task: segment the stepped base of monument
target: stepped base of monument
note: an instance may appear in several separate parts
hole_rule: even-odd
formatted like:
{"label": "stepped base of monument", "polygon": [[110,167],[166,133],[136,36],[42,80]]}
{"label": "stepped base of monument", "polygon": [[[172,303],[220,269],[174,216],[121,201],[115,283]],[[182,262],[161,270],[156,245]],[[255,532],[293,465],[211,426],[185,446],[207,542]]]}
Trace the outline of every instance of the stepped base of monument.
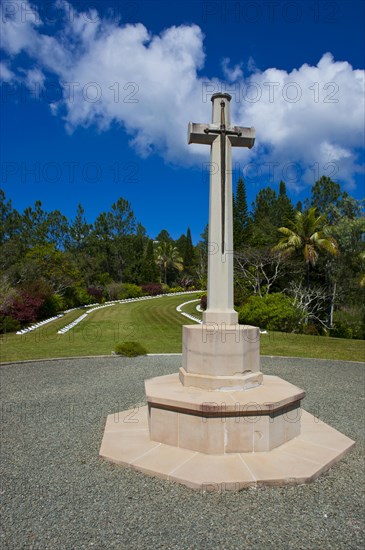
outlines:
{"label": "stepped base of monument", "polygon": [[154,476],[183,484],[193,489],[206,490],[240,490],[249,486],[305,484],[312,481],[338,461],[355,444],[352,440],[300,408],[300,401],[305,393],[276,376],[264,376],[262,386],[242,392],[205,391],[195,388],[184,388],[178,378],[178,374],[146,380],[147,406],[117,413],[108,416],[100,451],[101,457],[114,463]]}
{"label": "stepped base of monument", "polygon": [[301,415],[300,403],[305,394],[302,390],[276,376],[264,376],[260,373],[255,373],[254,377],[261,376],[261,384],[243,390],[228,386],[225,390],[207,390],[182,384],[177,374],[173,374],[154,378],[144,381],[148,405],[150,438],[154,441],[208,454],[219,454],[239,452],[268,451],[288,441],[300,433]]}

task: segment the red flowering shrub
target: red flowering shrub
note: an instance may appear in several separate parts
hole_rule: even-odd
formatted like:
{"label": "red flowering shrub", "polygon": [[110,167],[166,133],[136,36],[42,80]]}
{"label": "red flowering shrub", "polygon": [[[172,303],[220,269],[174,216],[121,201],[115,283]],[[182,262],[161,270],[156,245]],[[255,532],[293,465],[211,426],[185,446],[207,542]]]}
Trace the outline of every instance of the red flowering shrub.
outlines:
{"label": "red flowering shrub", "polygon": [[142,290],[145,295],[149,295],[153,296],[166,293],[161,284],[157,283],[150,283],[141,286]]}
{"label": "red flowering shrub", "polygon": [[11,304],[9,304],[8,311],[9,314],[12,318],[17,320],[22,323],[28,323],[36,321],[39,317],[39,313],[42,306],[45,300],[45,298],[39,295],[34,295],[25,290],[21,290],[14,298]]}

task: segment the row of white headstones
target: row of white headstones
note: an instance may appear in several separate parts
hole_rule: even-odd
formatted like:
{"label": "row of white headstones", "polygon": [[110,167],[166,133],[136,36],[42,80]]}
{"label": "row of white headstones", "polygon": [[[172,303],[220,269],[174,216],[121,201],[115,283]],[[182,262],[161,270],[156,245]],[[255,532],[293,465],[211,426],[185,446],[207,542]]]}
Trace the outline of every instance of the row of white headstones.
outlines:
{"label": "row of white headstones", "polygon": [[[102,305],[97,304],[97,303],[86,306],[81,306],[78,308],[73,308],[66,310],[62,313],[47,319],[34,324],[15,333],[19,335],[25,334],[35,330],[47,324],[60,318],[66,314],[79,309],[83,309],[86,307],[91,307],[87,311],[66,326],[57,331],[58,334],[64,334],[74,327],[87,317],[91,313],[100,309],[112,306],[119,303],[120,304],[135,302],[157,298],[160,298],[168,296],[182,295],[195,293],[198,291],[182,291],[180,292],[170,293],[153,296],[146,296],[121,300],[109,301]],[[200,322],[199,318],[195,318],[196,322]],[[186,316],[190,315],[180,312]],[[193,316],[189,317],[193,319]]]}

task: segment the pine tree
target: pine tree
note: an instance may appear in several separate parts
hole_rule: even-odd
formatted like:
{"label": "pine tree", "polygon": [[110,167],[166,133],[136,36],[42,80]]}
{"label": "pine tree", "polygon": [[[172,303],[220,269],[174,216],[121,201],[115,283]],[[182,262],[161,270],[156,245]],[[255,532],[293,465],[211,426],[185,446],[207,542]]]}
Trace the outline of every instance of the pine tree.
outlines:
{"label": "pine tree", "polygon": [[237,182],[236,193],[233,202],[233,232],[234,250],[241,250],[246,243],[247,245],[249,215],[248,212],[247,199],[245,185],[241,176]]}
{"label": "pine tree", "polygon": [[186,242],[186,240],[187,238],[185,234],[183,234],[175,241],[175,245],[177,248],[181,257],[183,257],[185,252]]}
{"label": "pine tree", "polygon": [[290,199],[287,195],[286,188],[284,181],[280,181],[279,191],[279,195],[277,201],[277,219],[276,223],[278,227],[287,226],[288,222],[294,220],[294,209],[292,203]]}
{"label": "pine tree", "polygon": [[158,235],[157,235],[155,240],[160,243],[164,242],[171,243],[173,242],[173,240],[171,236],[167,230],[166,229],[162,229]]}
{"label": "pine tree", "polygon": [[74,249],[79,250],[84,246],[87,238],[90,233],[92,226],[88,224],[86,219],[84,210],[81,204],[79,202],[77,209],[76,217],[73,221],[70,226],[70,239],[68,244],[70,248]]}
{"label": "pine tree", "polygon": [[260,190],[257,195],[253,204],[253,216],[250,240],[250,244],[254,246],[266,246],[274,244],[277,238],[277,195],[275,191],[269,187],[267,187]]}
{"label": "pine tree", "polygon": [[149,240],[147,246],[143,264],[141,272],[141,277],[142,283],[154,283],[159,281],[159,271],[156,262],[154,253],[153,242],[152,240]]}
{"label": "pine tree", "polygon": [[189,227],[187,231],[185,244],[183,256],[183,265],[184,271],[192,276],[195,262],[195,254],[194,247],[192,241],[191,232]]}
{"label": "pine tree", "polygon": [[316,208],[319,214],[328,213],[329,206],[332,205],[337,206],[339,200],[341,196],[341,189],[339,184],[333,181],[328,176],[323,176],[318,180],[316,181],[311,190],[311,206]]}

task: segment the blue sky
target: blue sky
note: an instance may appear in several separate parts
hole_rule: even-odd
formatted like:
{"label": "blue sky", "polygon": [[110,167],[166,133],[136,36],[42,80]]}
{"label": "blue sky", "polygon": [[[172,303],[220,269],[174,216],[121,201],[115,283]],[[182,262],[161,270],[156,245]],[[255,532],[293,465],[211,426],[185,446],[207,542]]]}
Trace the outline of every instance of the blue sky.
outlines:
{"label": "blue sky", "polygon": [[121,196],[129,200],[137,217],[152,238],[164,227],[176,238],[190,226],[194,241],[198,240],[208,218],[208,147],[186,144],[187,121],[209,122],[211,106],[209,99],[211,91],[232,91],[232,119],[235,124],[255,127],[257,138],[253,151],[241,150],[234,157],[234,182],[243,174],[250,204],[259,189],[266,185],[276,188],[283,178],[294,203],[305,198],[318,175],[330,175],[358,199],[363,197],[364,123],[364,3],[360,1],[266,1],[238,2],[202,1],[64,2],[30,2],[18,0],[1,4],[1,148],[2,186],[16,208],[22,210],[39,198],[46,210],[60,209],[71,220],[80,201],[90,222]]}

